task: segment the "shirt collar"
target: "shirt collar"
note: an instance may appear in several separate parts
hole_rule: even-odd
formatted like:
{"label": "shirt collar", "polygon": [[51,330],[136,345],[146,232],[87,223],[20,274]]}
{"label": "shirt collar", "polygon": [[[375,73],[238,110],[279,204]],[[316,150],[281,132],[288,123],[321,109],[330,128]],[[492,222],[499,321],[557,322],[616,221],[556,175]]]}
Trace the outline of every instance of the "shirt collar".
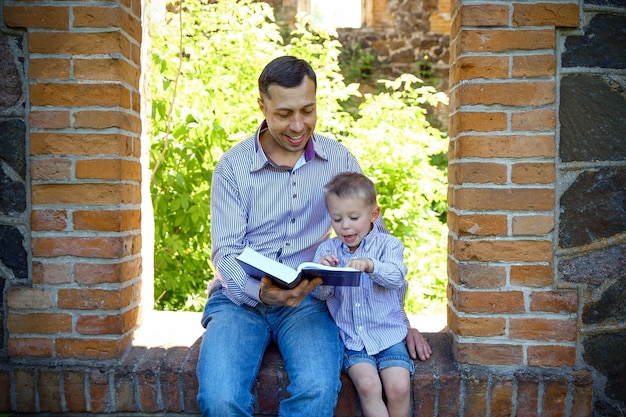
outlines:
{"label": "shirt collar", "polygon": [[[251,172],[257,171],[263,168],[266,164],[271,165],[272,164],[265,154],[260,144],[260,136],[267,128],[267,121],[264,120],[255,133],[255,147],[256,153],[251,168]],[[304,155],[305,163],[313,159],[316,155],[325,160],[327,159],[324,151],[317,138],[315,132],[305,148]]]}

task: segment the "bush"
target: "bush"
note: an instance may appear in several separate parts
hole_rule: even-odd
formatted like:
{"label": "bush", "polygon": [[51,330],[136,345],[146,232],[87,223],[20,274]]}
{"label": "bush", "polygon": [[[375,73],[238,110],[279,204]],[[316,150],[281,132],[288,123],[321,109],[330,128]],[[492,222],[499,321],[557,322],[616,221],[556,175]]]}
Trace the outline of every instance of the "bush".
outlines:
{"label": "bush", "polygon": [[436,304],[440,308],[445,298],[445,265],[446,159],[447,141],[442,133],[428,124],[423,104],[435,105],[446,100],[445,95],[423,85],[418,78],[407,75],[393,81],[383,81],[384,92],[359,98],[359,113],[351,114],[343,104],[359,96],[357,84],[346,84],[338,63],[341,46],[334,33],[313,27],[309,16],[299,15],[294,29],[286,39],[275,22],[272,10],[266,3],[249,0],[223,0],[209,3],[198,0],[184,1],[184,9],[168,13],[163,24],[153,30],[152,75],[152,127],[151,164],[153,171],[151,185],[155,222],[155,281],[156,309],[201,311],[205,300],[206,285],[213,277],[210,260],[210,185],[213,168],[225,150],[257,129],[262,117],[256,104],[258,73],[271,59],[284,54],[296,55],[309,61],[316,70],[318,78],[318,132],[328,134],[343,142],[358,157],[364,171],[377,184],[380,203],[389,231],[404,241],[411,290],[407,302],[408,310],[414,314]]}

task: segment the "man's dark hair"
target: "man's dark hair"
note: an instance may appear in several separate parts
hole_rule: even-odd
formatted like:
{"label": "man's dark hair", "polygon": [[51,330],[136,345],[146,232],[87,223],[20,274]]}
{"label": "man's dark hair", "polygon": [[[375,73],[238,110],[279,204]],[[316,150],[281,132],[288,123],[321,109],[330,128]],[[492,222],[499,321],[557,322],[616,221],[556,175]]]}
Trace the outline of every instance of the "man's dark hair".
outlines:
{"label": "man's dark hair", "polygon": [[269,87],[274,84],[285,88],[291,88],[299,86],[303,81],[305,76],[309,78],[314,82],[315,88],[317,87],[317,81],[315,72],[309,63],[303,59],[299,59],[293,56],[281,56],[268,63],[261,73],[258,80],[259,92],[262,98],[264,96],[270,98]]}

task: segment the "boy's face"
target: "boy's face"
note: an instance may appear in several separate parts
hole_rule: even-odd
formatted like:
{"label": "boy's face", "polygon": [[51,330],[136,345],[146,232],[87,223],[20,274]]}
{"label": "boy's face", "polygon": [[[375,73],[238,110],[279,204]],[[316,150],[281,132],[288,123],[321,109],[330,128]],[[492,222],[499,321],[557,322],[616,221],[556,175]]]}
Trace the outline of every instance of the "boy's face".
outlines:
{"label": "boy's face", "polygon": [[269,133],[275,143],[285,152],[301,153],[305,148],[315,128],[316,122],[316,95],[314,82],[309,77],[304,77],[303,81],[299,86],[292,88],[287,88],[276,85],[271,85],[268,90],[270,97],[264,96],[257,101],[266,119]]}
{"label": "boy's face", "polygon": [[327,206],[331,221],[332,226],[338,238],[346,244],[352,251],[356,250],[370,230],[372,225],[378,217],[380,210],[378,206],[374,207],[366,203],[363,199],[356,197],[343,198],[330,194],[327,199]]}

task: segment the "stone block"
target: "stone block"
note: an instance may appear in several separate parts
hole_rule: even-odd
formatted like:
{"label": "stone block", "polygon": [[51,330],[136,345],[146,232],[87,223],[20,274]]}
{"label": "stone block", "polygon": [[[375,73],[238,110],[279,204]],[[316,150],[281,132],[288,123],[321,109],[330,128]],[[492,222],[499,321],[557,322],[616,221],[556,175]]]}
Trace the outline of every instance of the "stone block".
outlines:
{"label": "stone block", "polygon": [[21,118],[9,118],[0,121],[0,159],[10,167],[16,177],[24,181],[26,174],[26,122]]}
{"label": "stone block", "polygon": [[[582,172],[563,194],[560,200],[561,211],[559,233],[559,247],[566,248],[600,243],[602,239],[616,236],[626,231],[626,170],[605,168],[592,171]],[[624,136],[624,149],[626,153],[626,136]],[[626,115],[626,106],[624,110]]]}
{"label": "stone block", "polygon": [[561,80],[559,113],[560,127],[560,138],[559,157],[564,162],[607,161],[626,161],[626,96],[625,91],[626,77],[617,75],[595,74],[567,74]]}
{"label": "stone block", "polygon": [[14,277],[23,279],[28,278],[28,256],[24,243],[25,237],[22,231],[17,227],[9,225],[4,225],[0,224],[0,263],[10,270]]}
{"label": "stone block", "polygon": [[623,349],[626,344],[626,330],[620,331],[601,333],[588,337],[583,341],[584,352],[583,356],[586,363],[592,366],[607,379],[604,385],[604,394],[615,401],[619,401],[626,406],[626,401],[624,397],[624,392],[626,392],[626,359],[623,353]]}
{"label": "stone block", "polygon": [[[626,69],[626,56],[623,49],[626,42],[626,33],[623,29],[626,25],[626,16],[622,15],[606,13],[598,13],[590,19],[584,30],[583,37],[570,36],[566,39],[564,52],[562,56],[562,67],[594,67],[618,69]],[[620,0],[598,0],[596,4],[611,5],[624,7],[624,2]]]}
{"label": "stone block", "polygon": [[612,280],[617,278],[626,274],[626,243],[597,249],[593,251],[586,251],[576,255],[560,257],[557,262],[557,266],[559,277],[563,281],[575,283],[584,283],[593,289],[600,286],[608,280]]}
{"label": "stone block", "polygon": [[8,109],[17,107],[23,98],[23,83],[22,79],[24,70],[23,64],[21,68],[15,63],[21,61],[23,63],[23,58],[21,50],[23,43],[21,37],[14,37],[0,32],[0,74],[2,74],[2,88],[0,91],[0,108]]}
{"label": "stone block", "polygon": [[598,301],[591,302],[584,306],[582,314],[582,322],[585,324],[595,324],[606,325],[617,322],[626,322],[626,305],[623,303],[626,296],[626,275],[622,275],[621,277],[610,285],[603,292]]}

